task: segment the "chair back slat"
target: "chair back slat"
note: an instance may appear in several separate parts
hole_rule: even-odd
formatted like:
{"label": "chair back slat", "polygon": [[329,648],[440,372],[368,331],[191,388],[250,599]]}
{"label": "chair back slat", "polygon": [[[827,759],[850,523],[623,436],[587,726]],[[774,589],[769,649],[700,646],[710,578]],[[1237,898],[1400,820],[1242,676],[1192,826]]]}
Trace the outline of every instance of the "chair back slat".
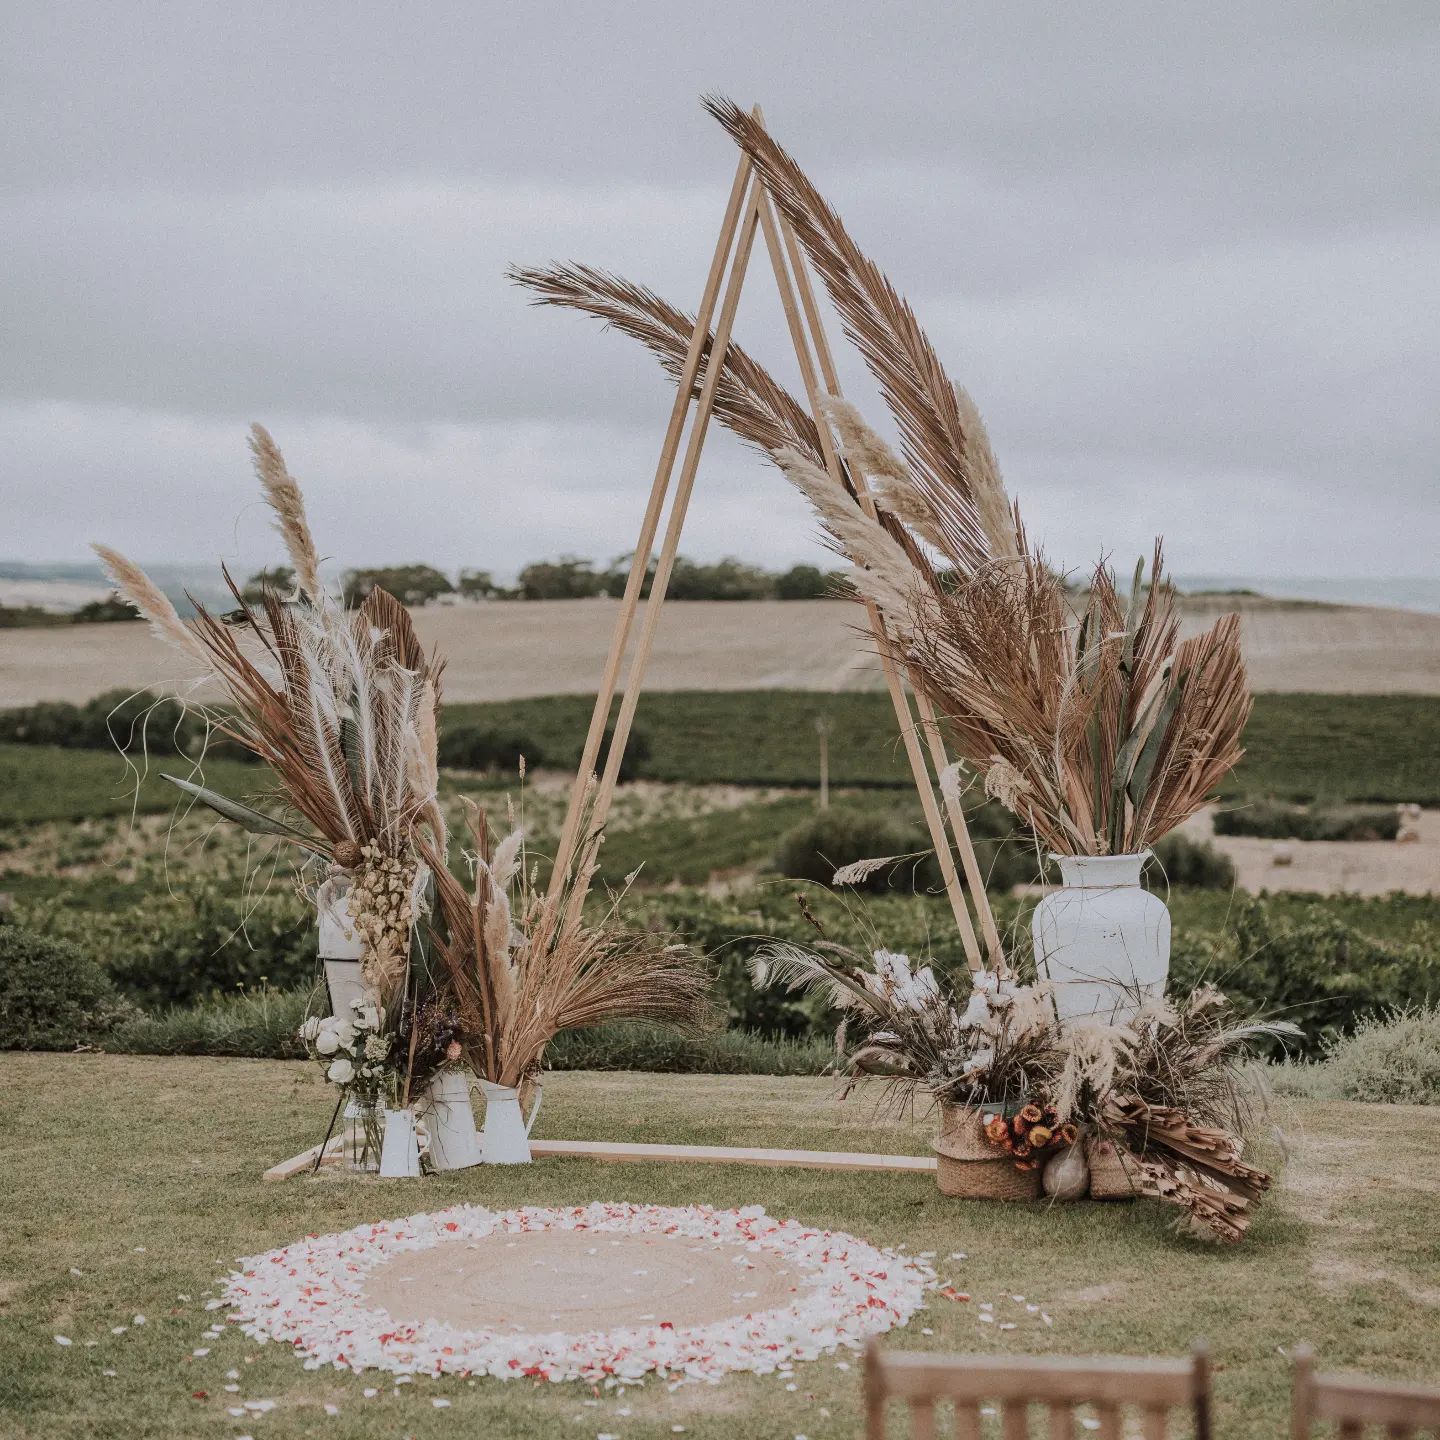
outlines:
{"label": "chair back slat", "polygon": [[1141,1411],[1143,1440],[1166,1440],[1166,1412],[1182,1407],[1192,1410],[1196,1440],[1209,1440],[1209,1369],[1202,1348],[1190,1359],[965,1356],[907,1352],[884,1353],[874,1341],[866,1354],[867,1440],[885,1440],[885,1403],[897,1399],[912,1408],[911,1433],[919,1440],[929,1440],[934,1433],[936,1404],[953,1403],[955,1440],[980,1440],[980,1401],[1000,1402],[1002,1440],[1028,1440],[1028,1408],[1032,1403],[1047,1406],[1049,1440],[1075,1440],[1075,1409],[1092,1406],[1099,1420],[1099,1440],[1123,1440],[1123,1411],[1130,1407]]}
{"label": "chair back slat", "polygon": [[981,1421],[978,1402],[968,1402],[957,1399],[954,1405],[954,1432],[955,1440],[981,1440]]}
{"label": "chair back slat", "polygon": [[1120,1408],[1115,1403],[1108,1401],[1097,1406],[1100,1427],[1100,1440],[1121,1440],[1122,1434]]}
{"label": "chair back slat", "polygon": [[1048,1440],[1074,1440],[1075,1430],[1075,1420],[1073,1408],[1066,1404],[1053,1400],[1048,1406]]}
{"label": "chair back slat", "polygon": [[934,1403],[926,1400],[912,1401],[910,1421],[912,1440],[936,1440],[935,1415]]}
{"label": "chair back slat", "polygon": [[1313,1354],[1307,1347],[1298,1347],[1293,1357],[1291,1440],[1309,1440],[1318,1424],[1333,1424],[1342,1440],[1360,1440],[1366,1426],[1383,1427],[1392,1440],[1406,1440],[1418,1430],[1440,1434],[1440,1388],[1414,1384],[1315,1372]]}

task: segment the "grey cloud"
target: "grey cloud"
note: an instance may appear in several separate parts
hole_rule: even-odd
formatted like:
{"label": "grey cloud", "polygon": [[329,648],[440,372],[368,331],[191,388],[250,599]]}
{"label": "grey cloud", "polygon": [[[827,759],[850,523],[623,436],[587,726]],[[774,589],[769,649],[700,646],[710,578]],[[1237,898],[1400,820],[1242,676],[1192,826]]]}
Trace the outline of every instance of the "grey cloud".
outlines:
{"label": "grey cloud", "polygon": [[[0,241],[8,260],[0,313],[0,416],[9,553],[34,558],[77,554],[76,515],[109,535],[134,529],[148,558],[192,559],[227,543],[269,554],[243,478],[243,423],[262,417],[289,448],[346,559],[379,560],[394,552],[496,566],[568,548],[604,556],[629,546],[669,401],[652,362],[571,315],[531,313],[501,277],[505,263],[574,257],[611,266],[690,306],[699,288],[735,157],[696,102],[711,87],[764,102],[773,126],[912,300],[955,375],[975,392],[1035,530],[1071,565],[1167,530],[1178,569],[1427,571],[1440,536],[1434,493],[1440,438],[1440,168],[1435,161],[1440,18],[1429,4],[1014,7],[836,2],[818,24],[814,6],[738,0],[726,6],[133,4],[9,7],[1,37]],[[685,549],[776,561],[814,552],[806,518],[757,460],[714,441]],[[748,346],[793,378],[768,277],[757,267],[738,330]],[[391,493],[409,497],[407,515],[389,523]]]}

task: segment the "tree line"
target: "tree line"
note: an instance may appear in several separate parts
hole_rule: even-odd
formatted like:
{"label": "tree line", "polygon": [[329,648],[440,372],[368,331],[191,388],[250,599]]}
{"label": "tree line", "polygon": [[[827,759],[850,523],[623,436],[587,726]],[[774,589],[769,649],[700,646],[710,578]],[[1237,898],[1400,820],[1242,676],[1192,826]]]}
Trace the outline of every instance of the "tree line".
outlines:
{"label": "tree line", "polygon": [[[432,565],[416,564],[349,569],[342,575],[342,592],[346,605],[359,605],[376,587],[385,589],[410,606],[421,606],[448,596],[474,600],[532,600],[573,599],[623,595],[630,571],[631,556],[621,556],[603,569],[587,558],[565,555],[557,559],[534,562],[521,569],[514,586],[498,585],[490,571],[462,569],[456,580]],[[668,597],[680,600],[794,600],[828,598],[841,592],[846,583],[841,573],[802,563],[776,573],[729,557],[713,563],[698,562],[677,556],[668,589]],[[256,572],[241,589],[246,601],[257,602],[266,588],[283,595],[294,587],[294,573],[289,567],[279,566]],[[652,559],[641,593],[648,596],[656,565]]]}

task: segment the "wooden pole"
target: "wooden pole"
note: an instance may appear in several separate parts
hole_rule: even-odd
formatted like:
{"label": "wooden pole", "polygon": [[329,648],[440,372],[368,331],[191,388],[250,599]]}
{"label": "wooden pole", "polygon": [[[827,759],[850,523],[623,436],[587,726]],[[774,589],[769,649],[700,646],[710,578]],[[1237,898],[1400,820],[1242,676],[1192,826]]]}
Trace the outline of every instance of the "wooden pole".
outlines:
{"label": "wooden pole", "polygon": [[[821,377],[829,395],[841,395],[834,361],[807,268],[792,228],[775,210],[746,153],[742,152],[693,330],[580,761],[557,848],[548,894],[558,897],[579,855],[582,870],[600,845],[677,553],[757,228],[762,228],[828,473],[843,486],[843,471],[821,400]],[[866,602],[871,628],[881,646],[882,667],[931,838],[971,971],[985,965],[954,860],[958,851],[992,963],[1003,969],[1003,952],[962,808],[952,795],[943,795],[945,816],[936,801],[934,780],[916,732],[924,731],[937,778],[949,765],[932,705],[912,679],[918,726],[898,670],[884,648],[884,621],[876,605]],[[604,768],[593,795],[588,836],[579,836],[589,788],[631,634],[688,413],[703,363],[704,370],[686,452]],[[709,352],[706,343],[726,261],[733,249],[734,257]],[[863,476],[853,476],[859,502],[873,519],[874,503]],[[821,731],[822,809],[828,804],[828,747]],[[586,893],[576,886],[569,914],[577,917]],[[955,840],[953,850],[946,832],[946,819]]]}
{"label": "wooden pole", "polygon": [[[940,789],[952,832],[979,919],[991,964],[1003,975],[1007,967],[993,912],[963,810],[958,798],[941,784]],[[942,776],[950,764],[933,707],[927,695],[918,685],[912,685],[922,726],[926,733],[937,777]]]}
{"label": "wooden pole", "polygon": [[[830,395],[841,398],[842,390],[807,264],[792,227],[781,212],[775,216],[785,243],[785,251],[805,315],[826,389]],[[941,789],[946,811],[992,964],[1003,971],[1005,965],[1003,949],[962,807]],[[911,686],[938,780],[950,763],[931,703],[913,676]],[[852,476],[866,513],[874,519],[874,504],[862,477]],[[901,724],[909,724],[908,709]],[[824,424],[817,415],[817,424]]]}
{"label": "wooden pole", "polygon": [[[621,706],[614,727],[604,772],[594,795],[590,834],[577,846],[582,872],[603,839],[603,832],[644,679],[662,606],[667,592],[706,437],[754,241],[763,190],[757,177],[751,177],[728,279],[692,420],[689,438],[635,650],[627,675]],[[575,916],[583,904],[584,892],[577,885],[570,913]]]}
{"label": "wooden pole", "polygon": [[[866,599],[865,606],[870,626],[879,646],[882,667],[930,836],[971,972],[984,968],[978,941],[955,866],[954,855],[934,793],[934,786],[901,678],[885,642],[884,620],[876,604]],[[767,192],[761,202],[761,223],[810,406],[819,434],[826,469],[837,486],[844,486],[843,473],[821,397],[820,384],[797,299],[776,216]],[[862,476],[852,475],[859,503],[873,519],[874,505]]]}
{"label": "wooden pole", "polygon": [[[594,771],[644,581],[685,424],[727,260],[731,250],[750,178],[751,160],[742,151],[696,317],[696,321],[661,450],[590,723],[556,851],[549,891],[552,900],[559,894],[573,859],[589,778]],[[619,751],[618,735],[612,741],[611,751]]]}
{"label": "wooden pole", "polygon": [[819,738],[820,791],[819,798],[819,807],[822,812],[829,809],[829,769],[828,742],[830,726],[828,718],[823,716],[816,719],[816,727]]}

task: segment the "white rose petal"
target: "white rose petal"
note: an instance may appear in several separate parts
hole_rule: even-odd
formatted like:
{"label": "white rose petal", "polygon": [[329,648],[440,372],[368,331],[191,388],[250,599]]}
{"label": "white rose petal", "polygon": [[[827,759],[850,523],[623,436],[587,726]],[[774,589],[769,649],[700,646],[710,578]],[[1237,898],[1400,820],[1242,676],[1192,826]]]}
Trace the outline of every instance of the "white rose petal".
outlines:
{"label": "white rose petal", "polygon": [[350,1060],[344,1057],[340,1057],[331,1062],[326,1072],[327,1079],[334,1084],[341,1085],[349,1083],[355,1076],[355,1067]]}

